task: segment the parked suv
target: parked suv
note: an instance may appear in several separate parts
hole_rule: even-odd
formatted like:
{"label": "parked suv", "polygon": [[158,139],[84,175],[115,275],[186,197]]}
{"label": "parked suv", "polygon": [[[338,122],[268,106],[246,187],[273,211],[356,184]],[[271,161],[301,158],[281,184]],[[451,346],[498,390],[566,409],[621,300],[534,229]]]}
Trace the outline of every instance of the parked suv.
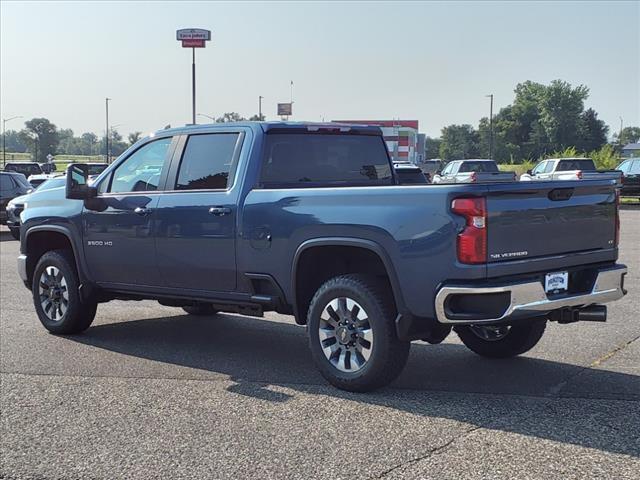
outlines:
{"label": "parked suv", "polygon": [[[23,174],[9,171],[0,172],[0,224],[7,224],[7,205],[13,198],[18,197],[27,193],[31,190],[31,187]],[[19,229],[17,229],[13,226],[9,226],[11,233],[14,238],[19,238]]]}
{"label": "parked suv", "polygon": [[640,158],[629,158],[618,165],[616,169],[622,172],[622,182],[621,195],[640,195]]}
{"label": "parked suv", "polygon": [[548,321],[606,320],[606,303],[622,297],[625,266],[618,264],[618,215],[615,179],[577,182],[504,183],[400,186],[380,128],[360,125],[252,122],[194,126],[163,130],[129,148],[90,185],[88,166],[75,163],[68,168],[66,194],[58,188],[59,198],[31,199],[22,214],[19,272],[33,296],[34,308],[43,326],[54,334],[80,333],[91,325],[99,303],[115,299],[153,299],[197,316],[231,312],[260,316],[267,310],[295,316],[297,324],[306,325],[311,356],[324,378],[339,388],[362,392],[387,384],[399,374],[407,361],[411,339],[439,343],[454,329],[467,347],[485,357],[506,358],[525,353],[541,339]]}

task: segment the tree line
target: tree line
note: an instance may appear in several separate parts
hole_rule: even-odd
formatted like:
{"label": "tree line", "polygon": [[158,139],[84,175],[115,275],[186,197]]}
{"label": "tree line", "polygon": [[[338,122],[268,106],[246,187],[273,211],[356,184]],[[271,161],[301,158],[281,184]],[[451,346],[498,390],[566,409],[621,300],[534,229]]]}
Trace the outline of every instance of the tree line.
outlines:
{"label": "tree line", "polygon": [[[589,89],[583,85],[575,87],[561,80],[555,80],[548,85],[527,81],[516,86],[513,103],[501,109],[493,118],[493,146],[492,157],[499,163],[518,164],[537,160],[553,153],[572,149],[580,154],[598,151],[607,145],[608,127],[593,108],[584,109],[584,103],[589,94]],[[442,129],[440,138],[426,138],[426,158],[439,158],[446,160],[469,158],[490,158],[491,123],[488,117],[482,117],[477,128],[467,124],[446,126]],[[614,144],[618,146],[636,142],[640,139],[640,127],[627,127],[614,136]]]}
{"label": "tree line", "polygon": [[[4,135],[4,145],[7,152],[22,153],[29,152],[36,162],[46,162],[49,154],[54,155],[58,154],[73,155],[105,155],[105,136],[99,137],[93,132],[82,133],[79,137],[75,135],[72,129],[60,129],[47,118],[34,118],[25,122],[25,126],[21,131],[9,130]],[[116,129],[111,128],[109,134],[109,147],[110,155],[114,157],[119,155],[141,138],[141,132],[137,131],[128,134],[126,140]],[[222,123],[247,120],[236,112],[228,112],[219,117],[214,121]],[[259,120],[264,120],[264,116],[253,115],[248,120],[252,121]]]}
{"label": "tree line", "polygon": [[[607,146],[609,128],[593,108],[584,109],[584,104],[589,94],[589,89],[583,85],[575,87],[561,80],[554,80],[548,85],[527,81],[516,85],[513,103],[499,110],[493,118],[493,140],[492,157],[499,163],[521,164],[534,161],[557,152],[572,151],[596,156],[606,150],[611,152],[623,145],[640,141],[640,127],[627,127],[613,136],[613,145]],[[89,155],[105,154],[105,139],[89,131],[77,137],[71,129],[59,129],[46,118],[35,118],[25,122],[25,128],[19,131],[6,131],[5,138],[7,152],[28,152],[40,162],[45,162],[48,154]],[[447,160],[469,158],[490,158],[491,123],[488,117],[482,117],[477,128],[468,124],[446,126],[442,129],[440,138],[426,138],[426,159],[437,158]],[[109,133],[109,145],[110,155],[117,156],[141,137],[141,132],[131,132],[125,140],[113,127]],[[236,112],[227,112],[214,120],[219,123],[249,120],[264,120],[264,116],[254,115],[247,119]]]}

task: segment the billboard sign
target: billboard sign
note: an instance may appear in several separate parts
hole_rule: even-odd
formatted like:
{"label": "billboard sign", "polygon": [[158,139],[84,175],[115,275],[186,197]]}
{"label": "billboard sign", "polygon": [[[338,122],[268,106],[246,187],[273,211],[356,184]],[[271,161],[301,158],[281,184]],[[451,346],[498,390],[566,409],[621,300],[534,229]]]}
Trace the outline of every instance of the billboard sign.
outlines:
{"label": "billboard sign", "polygon": [[288,116],[292,115],[292,103],[278,103],[277,106],[277,111],[279,116]]}
{"label": "billboard sign", "polygon": [[187,29],[183,29],[177,30],[176,35],[176,39],[180,41],[189,40],[194,40],[209,41],[211,38],[211,31],[204,29],[191,28]]}
{"label": "billboard sign", "polygon": [[205,40],[182,40],[182,47],[185,48],[205,48]]}

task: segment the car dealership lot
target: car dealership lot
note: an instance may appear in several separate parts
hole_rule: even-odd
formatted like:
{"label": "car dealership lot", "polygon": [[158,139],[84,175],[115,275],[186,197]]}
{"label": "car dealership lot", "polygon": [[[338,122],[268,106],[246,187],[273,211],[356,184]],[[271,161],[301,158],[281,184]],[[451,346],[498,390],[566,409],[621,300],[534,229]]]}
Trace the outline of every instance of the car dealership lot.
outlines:
{"label": "car dealership lot", "polygon": [[15,266],[18,246],[4,226],[0,232],[0,412],[0,478],[161,478],[555,478],[637,478],[640,465],[640,210],[624,210],[622,214],[621,260],[630,267],[625,281],[630,295],[610,306],[608,323],[550,324],[541,343],[527,355],[514,360],[490,361],[471,354],[453,335],[438,347],[415,342],[407,368],[391,387],[371,394],[351,394],[328,387],[313,366],[307,347],[304,328],[296,326],[290,318],[269,313],[266,320],[232,315],[204,318],[185,316],[180,309],[163,307],[154,302],[113,302],[101,305],[92,328],[78,337],[56,337],[47,333],[37,322],[28,291],[21,284]]}

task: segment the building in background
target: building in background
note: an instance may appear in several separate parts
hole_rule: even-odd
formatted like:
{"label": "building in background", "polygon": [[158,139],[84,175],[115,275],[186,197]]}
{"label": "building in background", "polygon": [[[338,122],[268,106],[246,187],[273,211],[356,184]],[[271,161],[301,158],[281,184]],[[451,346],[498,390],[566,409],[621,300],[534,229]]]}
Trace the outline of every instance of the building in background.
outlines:
{"label": "building in background", "polygon": [[424,135],[418,133],[419,128],[419,124],[418,120],[334,120],[332,122],[379,126],[381,129],[390,154],[393,162],[408,162],[416,164],[423,161],[424,157]]}

